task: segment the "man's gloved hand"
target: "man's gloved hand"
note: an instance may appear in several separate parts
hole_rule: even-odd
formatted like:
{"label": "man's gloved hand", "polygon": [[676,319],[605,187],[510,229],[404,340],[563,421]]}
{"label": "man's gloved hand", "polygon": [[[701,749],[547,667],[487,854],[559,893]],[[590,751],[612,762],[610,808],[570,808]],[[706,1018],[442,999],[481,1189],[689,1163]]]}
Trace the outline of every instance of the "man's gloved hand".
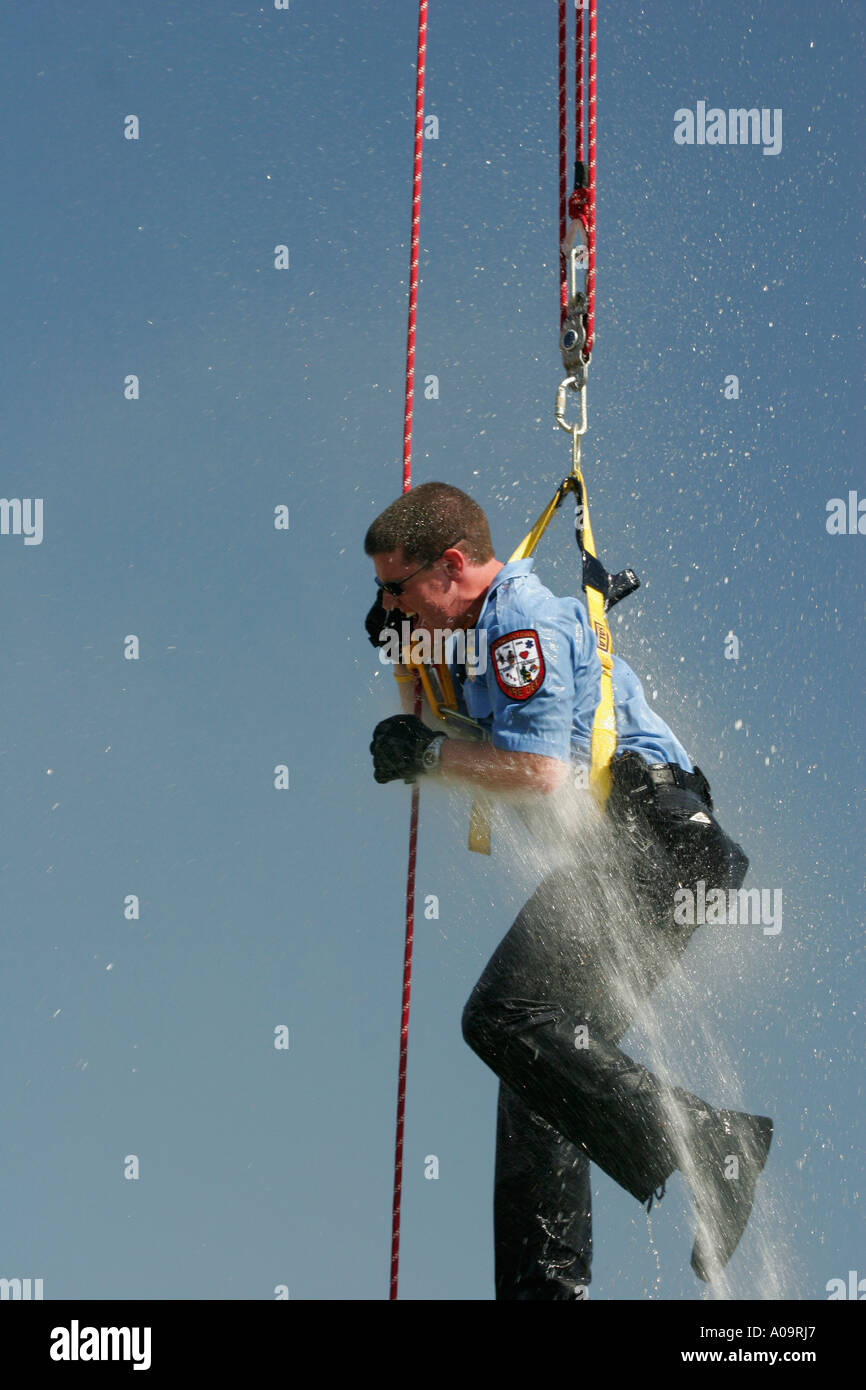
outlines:
{"label": "man's gloved hand", "polygon": [[400,633],[400,622],[404,615],[398,609],[394,609],[389,612],[384,607],[380,597],[378,595],[376,601],[370,609],[365,620],[365,627],[371,644],[377,648],[383,646],[387,638],[383,633],[390,629]]}
{"label": "man's gloved hand", "polygon": [[437,765],[439,748],[430,747],[448,736],[430,729],[415,715],[400,714],[381,721],[375,728],[370,748],[374,762],[374,777],[377,782],[384,783],[401,778],[408,783],[413,783],[417,775]]}

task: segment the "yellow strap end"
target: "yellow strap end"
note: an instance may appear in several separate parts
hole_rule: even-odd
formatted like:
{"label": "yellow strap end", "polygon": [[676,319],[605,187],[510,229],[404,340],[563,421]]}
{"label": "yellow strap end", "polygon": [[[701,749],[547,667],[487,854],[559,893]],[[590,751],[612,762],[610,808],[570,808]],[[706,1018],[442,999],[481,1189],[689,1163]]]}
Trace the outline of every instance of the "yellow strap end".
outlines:
{"label": "yellow strap end", "polygon": [[471,810],[468,841],[468,846],[471,851],[489,855],[491,851],[491,836],[490,817],[487,808],[475,800]]}

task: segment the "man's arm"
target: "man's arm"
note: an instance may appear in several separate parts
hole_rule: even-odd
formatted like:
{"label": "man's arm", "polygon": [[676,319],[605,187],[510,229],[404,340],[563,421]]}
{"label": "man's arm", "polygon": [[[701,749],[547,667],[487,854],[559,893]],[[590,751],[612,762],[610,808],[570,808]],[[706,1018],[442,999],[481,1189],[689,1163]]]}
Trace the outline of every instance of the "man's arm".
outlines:
{"label": "man's arm", "polygon": [[440,775],[449,780],[473,784],[492,792],[515,792],[548,794],[561,785],[568,775],[568,766],[558,758],[523,752],[513,752],[474,742],[464,742],[449,738],[442,744],[440,762]]}
{"label": "man's arm", "polygon": [[382,721],[375,727],[370,748],[374,762],[374,777],[380,784],[401,778],[411,783],[421,773],[472,784],[489,793],[546,794],[555,790],[568,776],[568,765],[557,757],[518,751],[503,750],[486,744],[464,742],[438,730],[431,731],[414,714],[400,714]]}
{"label": "man's arm", "polygon": [[[508,752],[482,743],[449,725],[447,743],[443,745],[440,771],[456,781],[476,783],[492,792],[520,791],[545,793],[557,789],[567,773],[566,765],[555,758],[526,753]],[[397,664],[394,669],[403,714],[415,714],[414,673],[412,668]],[[420,718],[427,728],[438,733],[447,732],[443,721],[433,714],[422,685]]]}
{"label": "man's arm", "polygon": [[[442,722],[434,716],[422,691],[420,720],[414,716],[414,674],[410,668],[397,664],[396,670],[402,714],[381,722],[375,730],[372,745],[376,780],[381,782],[400,777],[410,782],[420,773],[435,770],[435,776],[494,794],[544,795],[555,791],[568,777],[569,764],[564,758],[514,749],[503,749],[462,736],[457,729],[449,728],[446,735]],[[424,754],[431,744],[431,734],[445,734],[438,751],[438,757],[427,764]],[[567,732],[557,728],[543,742],[554,744],[567,741]],[[541,641],[535,629],[530,631],[541,665]],[[375,617],[372,609],[367,624]],[[517,636],[527,636],[524,629]]]}

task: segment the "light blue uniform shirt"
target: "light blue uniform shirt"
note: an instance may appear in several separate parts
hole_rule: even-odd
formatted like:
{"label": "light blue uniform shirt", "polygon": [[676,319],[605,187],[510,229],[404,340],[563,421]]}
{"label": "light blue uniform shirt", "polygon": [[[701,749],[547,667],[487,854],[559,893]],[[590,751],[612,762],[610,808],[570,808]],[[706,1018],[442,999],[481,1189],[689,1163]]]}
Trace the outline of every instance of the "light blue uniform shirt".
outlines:
{"label": "light blue uniform shirt", "polygon": [[[508,562],[493,579],[476,626],[475,653],[483,653],[481,630],[486,633],[486,670],[470,679],[462,665],[451,664],[459,707],[489,731],[494,748],[544,755],[581,764],[589,764],[593,718],[600,698],[601,666],[585,604],[573,597],[554,597],[533,572],[533,559]],[[639,680],[623,659],[613,656],[613,682],[617,735],[616,756],[633,749],[648,763],[675,763],[688,772],[694,768],[685,750],[662,719],[648,705]],[[522,638],[508,640],[511,634],[522,634]]]}

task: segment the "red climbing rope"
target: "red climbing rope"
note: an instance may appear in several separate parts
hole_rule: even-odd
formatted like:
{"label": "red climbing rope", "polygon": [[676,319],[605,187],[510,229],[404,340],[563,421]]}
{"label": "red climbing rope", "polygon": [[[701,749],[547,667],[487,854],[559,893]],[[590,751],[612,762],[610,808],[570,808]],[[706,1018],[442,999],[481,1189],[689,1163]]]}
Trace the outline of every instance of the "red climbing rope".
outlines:
{"label": "red climbing rope", "polygon": [[559,226],[560,298],[560,327],[565,317],[568,299],[567,257],[564,249],[567,229],[567,72],[566,45],[566,0],[559,0],[558,11],[558,108],[559,130]]}
{"label": "red climbing rope", "polygon": [[589,93],[587,119],[588,153],[588,175],[589,205],[587,295],[587,339],[584,354],[588,361],[594,340],[596,229],[596,85],[597,19],[597,0],[589,0],[589,50],[588,83]]}
{"label": "red climbing rope", "polygon": [[427,0],[419,0],[416,95],[410,271],[410,292],[408,318],[403,466],[403,492],[411,489],[412,434],[414,391],[414,372],[418,279],[421,184],[423,143],[424,91],[426,48]]}
{"label": "red climbing rope", "polygon": [[[579,219],[585,227],[588,253],[586,287],[587,309],[587,329],[584,359],[588,362],[593,347],[595,303],[596,115],[596,68],[597,0],[588,0],[576,6],[575,59],[575,163],[583,171],[584,182],[567,197],[567,147],[566,46],[566,0],[559,0],[558,29],[559,147],[560,323],[564,321],[568,299],[567,258],[563,248],[569,220]],[[588,14],[588,44],[584,43],[584,14]],[[584,166],[585,133],[588,147],[588,158]]]}
{"label": "red climbing rope", "polygon": [[[403,492],[411,489],[415,345],[418,281],[421,181],[422,165],[425,63],[426,54],[427,0],[419,0],[413,187],[410,265],[410,290],[408,319],[403,462]],[[394,1188],[393,1192],[390,1300],[397,1299],[405,1103],[414,920],[415,878],[419,808],[419,791],[416,785],[412,787],[406,898],[406,923],[395,1154]],[[416,673],[414,687],[415,716],[421,715],[421,686]]]}

